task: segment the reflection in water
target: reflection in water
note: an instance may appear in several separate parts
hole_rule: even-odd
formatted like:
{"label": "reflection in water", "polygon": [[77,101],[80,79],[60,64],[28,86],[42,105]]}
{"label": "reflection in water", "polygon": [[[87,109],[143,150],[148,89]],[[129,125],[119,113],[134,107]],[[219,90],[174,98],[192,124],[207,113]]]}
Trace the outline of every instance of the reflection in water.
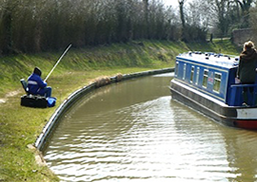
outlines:
{"label": "reflection in water", "polygon": [[61,121],[45,152],[45,158],[50,168],[64,181],[158,181],[255,181],[257,177],[257,151],[257,132],[241,130],[220,125],[183,105],[172,100],[168,88],[170,77],[164,76],[154,76],[127,81],[101,88],[87,95],[72,108]]}

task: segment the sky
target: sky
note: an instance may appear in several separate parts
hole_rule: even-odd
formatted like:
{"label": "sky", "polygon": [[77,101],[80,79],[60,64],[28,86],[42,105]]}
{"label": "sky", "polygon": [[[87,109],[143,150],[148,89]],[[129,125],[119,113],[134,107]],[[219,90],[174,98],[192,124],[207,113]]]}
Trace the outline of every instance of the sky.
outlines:
{"label": "sky", "polygon": [[167,5],[172,5],[173,7],[178,6],[178,0],[163,0],[163,2]]}
{"label": "sky", "polygon": [[[172,7],[178,7],[179,3],[178,4],[178,0],[163,0],[163,2],[167,5],[172,5]],[[185,0],[185,4],[189,4],[187,3],[192,2],[192,0]]]}

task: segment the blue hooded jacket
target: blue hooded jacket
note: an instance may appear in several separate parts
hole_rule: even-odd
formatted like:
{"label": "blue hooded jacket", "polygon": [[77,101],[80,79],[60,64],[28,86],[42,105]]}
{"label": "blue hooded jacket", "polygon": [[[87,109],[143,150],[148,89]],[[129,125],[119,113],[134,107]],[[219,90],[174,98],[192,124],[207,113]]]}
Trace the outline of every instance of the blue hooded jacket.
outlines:
{"label": "blue hooded jacket", "polygon": [[41,76],[41,72],[39,68],[35,68],[33,73],[29,76],[28,81],[28,92],[34,95],[38,94],[40,95],[44,95],[45,92],[44,89],[47,85],[47,83],[42,80],[40,76]]}

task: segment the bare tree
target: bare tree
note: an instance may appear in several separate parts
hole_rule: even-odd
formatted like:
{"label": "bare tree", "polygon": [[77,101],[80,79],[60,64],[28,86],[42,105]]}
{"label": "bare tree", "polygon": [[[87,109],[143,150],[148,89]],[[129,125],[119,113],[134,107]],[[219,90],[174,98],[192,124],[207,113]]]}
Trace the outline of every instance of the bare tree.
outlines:
{"label": "bare tree", "polygon": [[186,30],[185,22],[184,7],[185,0],[178,0],[180,13],[180,17],[182,25],[182,40],[185,40],[185,30],[186,32],[185,28]]}
{"label": "bare tree", "polygon": [[253,0],[236,0],[236,2],[240,5],[242,14],[242,27],[247,27],[247,28],[249,27],[249,23],[250,9],[253,2]]}
{"label": "bare tree", "polygon": [[0,32],[1,48],[3,54],[8,54],[12,52],[13,51],[12,38],[12,23],[14,11],[15,5],[12,1],[3,1],[1,5],[1,11]]}

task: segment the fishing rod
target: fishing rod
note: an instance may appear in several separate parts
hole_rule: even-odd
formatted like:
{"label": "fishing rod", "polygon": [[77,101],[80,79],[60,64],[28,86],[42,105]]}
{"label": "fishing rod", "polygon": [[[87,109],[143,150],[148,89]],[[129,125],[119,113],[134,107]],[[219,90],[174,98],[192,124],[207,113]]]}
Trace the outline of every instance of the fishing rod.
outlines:
{"label": "fishing rod", "polygon": [[72,45],[71,43],[66,49],[59,59],[54,66],[47,76],[44,81],[46,82],[46,81],[49,77],[53,71],[59,63],[64,56],[68,51]]}

